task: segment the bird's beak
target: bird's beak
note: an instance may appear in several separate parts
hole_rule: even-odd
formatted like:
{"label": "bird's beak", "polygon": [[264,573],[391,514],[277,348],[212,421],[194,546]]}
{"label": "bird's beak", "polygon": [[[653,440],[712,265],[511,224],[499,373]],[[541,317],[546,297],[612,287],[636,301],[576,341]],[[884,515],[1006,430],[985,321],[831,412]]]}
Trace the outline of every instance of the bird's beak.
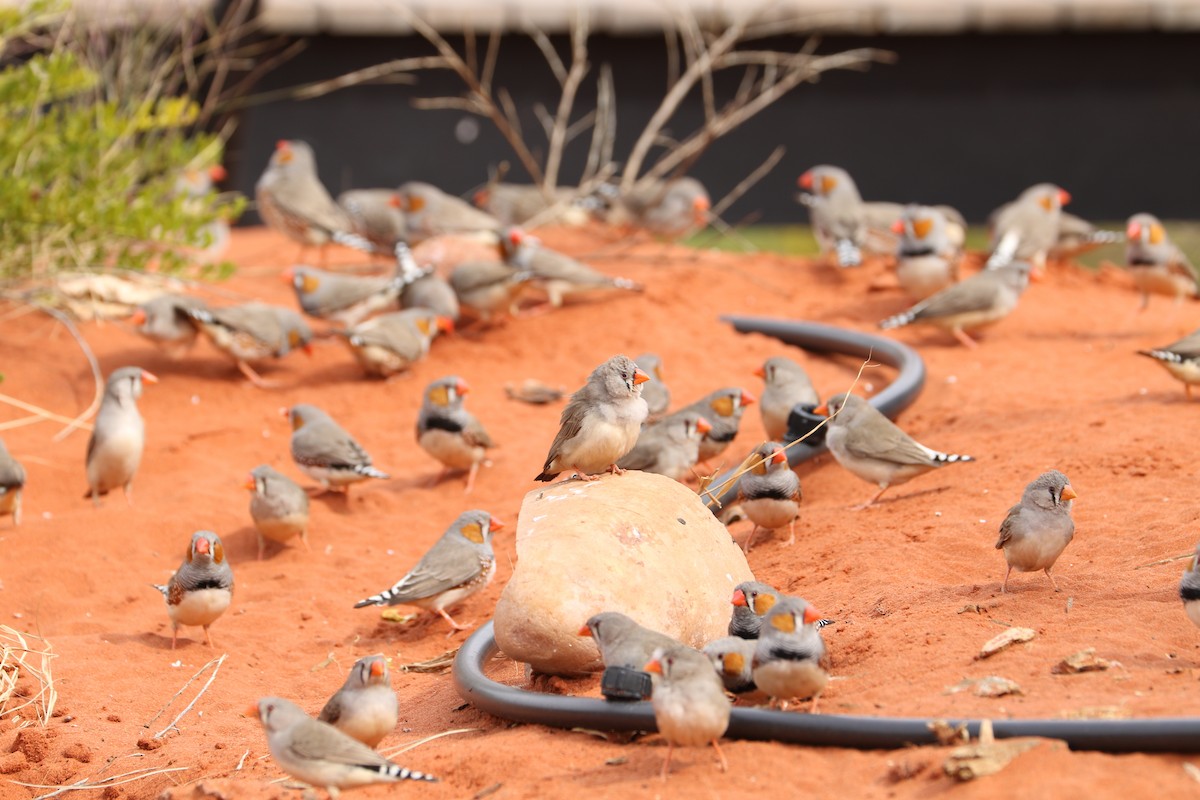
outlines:
{"label": "bird's beak", "polygon": [[646,672],[662,675],[662,666],[659,659],[653,659],[643,666],[643,670]]}
{"label": "bird's beak", "polygon": [[389,197],[388,205],[393,208],[404,210],[404,202],[399,194],[394,194]]}
{"label": "bird's beak", "polygon": [[731,604],[738,607],[748,607],[747,600],[743,590],[737,588],[733,593],[731,599]]}
{"label": "bird's beak", "polygon": [[288,267],[280,273],[280,280],[287,285],[292,285],[295,277],[295,267]]}
{"label": "bird's beak", "polygon": [[756,398],[751,394],[743,389],[740,399],[740,404],[744,407],[752,404],[756,402]]}
{"label": "bird's beak", "polygon": [[697,197],[693,202],[693,215],[694,221],[698,224],[703,224],[707,222],[708,217],[708,213],[711,207],[709,199],[705,197]]}
{"label": "bird's beak", "polygon": [[130,323],[136,326],[140,326],[146,322],[147,316],[144,310],[138,307],[129,318]]}
{"label": "bird's beak", "polygon": [[638,385],[646,382],[650,380],[650,376],[639,368],[636,367],[633,379],[634,385]]}
{"label": "bird's beak", "polygon": [[371,677],[379,678],[384,675],[386,668],[386,663],[381,660],[372,662],[369,673]]}
{"label": "bird's beak", "polygon": [[210,167],[208,171],[209,176],[213,182],[220,182],[225,180],[227,176],[227,171],[221,164],[217,164]]}
{"label": "bird's beak", "polygon": [[493,532],[502,530],[507,526],[504,522],[492,516],[489,521],[489,530]]}
{"label": "bird's beak", "polygon": [[466,395],[470,390],[470,386],[461,380],[456,383],[455,389],[456,393],[460,395]]}
{"label": "bird's beak", "polygon": [[761,366],[752,371],[754,375],[765,380],[765,368]]}
{"label": "bird's beak", "polygon": [[592,633],[590,629],[586,623],[579,628],[577,632],[578,636],[592,637]]}
{"label": "bird's beak", "polygon": [[1067,484],[1063,489],[1061,493],[1061,500],[1066,501],[1075,499],[1078,495],[1070,484]]}
{"label": "bird's beak", "polygon": [[280,163],[288,163],[294,157],[290,143],[286,140],[279,140],[276,144],[276,148],[278,155],[278,159]]}
{"label": "bird's beak", "polygon": [[155,375],[143,369],[141,373],[141,378],[143,382],[152,384],[156,384],[160,381]]}
{"label": "bird's beak", "polygon": [[207,539],[201,538],[196,541],[195,548],[196,553],[201,554],[206,554],[210,553],[210,545]]}
{"label": "bird's beak", "polygon": [[509,231],[508,237],[511,244],[515,246],[521,244],[525,237],[524,232],[518,228],[514,228]]}
{"label": "bird's beak", "polygon": [[280,407],[278,410],[278,414],[285,419],[290,417],[290,407]]}
{"label": "bird's beak", "polygon": [[824,416],[829,416],[829,412],[828,408],[827,403],[822,403],[813,409],[813,413]]}
{"label": "bird's beak", "polygon": [[1060,206],[1065,206],[1071,202],[1071,196],[1065,189],[1060,189],[1058,193],[1058,198]]}
{"label": "bird's beak", "polygon": [[479,189],[473,196],[473,203],[478,207],[482,208],[488,203],[490,196],[488,189]]}
{"label": "bird's beak", "polygon": [[897,219],[891,226],[891,230],[894,234],[900,235],[904,233],[904,224],[902,220]]}
{"label": "bird's beak", "polygon": [[253,476],[252,476],[247,479],[243,485],[244,488],[249,491],[256,491],[256,482]]}
{"label": "bird's beak", "polygon": [[782,463],[786,462],[786,455],[783,449],[780,448],[775,450],[772,455],[771,460],[772,463]]}
{"label": "bird's beak", "polygon": [[1133,222],[1128,225],[1126,233],[1128,239],[1132,240],[1140,238],[1141,230],[1141,223]]}
{"label": "bird's beak", "polygon": [[797,183],[800,188],[811,191],[813,187],[813,178],[811,170],[809,170],[802,174],[798,179]]}
{"label": "bird's beak", "polygon": [[453,333],[455,328],[454,322],[450,317],[439,316],[437,319],[437,328],[440,333],[447,334]]}
{"label": "bird's beak", "polygon": [[702,434],[706,434],[712,430],[712,425],[703,417],[699,417],[697,420],[696,427],[697,431]]}
{"label": "bird's beak", "polygon": [[818,621],[822,618],[822,615],[814,606],[810,605],[806,607],[803,618],[804,624],[812,624]]}
{"label": "bird's beak", "polygon": [[310,357],[314,354],[313,346],[311,342],[302,345],[300,349],[308,356]]}

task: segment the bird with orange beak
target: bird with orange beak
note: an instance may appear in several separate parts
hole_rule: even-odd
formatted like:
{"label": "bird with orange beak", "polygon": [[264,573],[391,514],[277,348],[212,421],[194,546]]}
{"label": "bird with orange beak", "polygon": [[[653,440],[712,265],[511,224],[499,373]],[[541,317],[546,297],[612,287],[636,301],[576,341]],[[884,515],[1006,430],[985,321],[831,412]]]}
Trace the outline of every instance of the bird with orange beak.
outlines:
{"label": "bird with orange beak", "polygon": [[1067,191],[1053,184],[1043,183],[1028,188],[1014,201],[993,212],[990,219],[992,251],[987,263],[988,270],[1003,267],[1015,261],[1027,261],[1032,263],[1036,275],[1044,270],[1048,253],[1057,244],[1062,208],[1072,200]]}
{"label": "bird with orange beak", "polygon": [[266,538],[276,542],[285,542],[299,535],[304,550],[309,551],[307,532],[309,521],[309,499],[307,493],[291,479],[265,463],[252,470],[244,486],[252,495],[249,510],[254,523],[258,540],[258,560],[263,560]]}
{"label": "bird with orange beak", "polygon": [[349,217],[334,201],[319,178],[313,149],[306,143],[298,140],[279,140],[266,168],[256,185],[256,207],[268,226],[301,245],[295,261],[300,263],[307,248],[314,245],[320,247],[320,263],[324,266],[326,246],[340,235],[350,235],[354,227]]}
{"label": "bird with orange beak", "polygon": [[656,649],[652,659],[642,668],[653,676],[653,691],[651,700],[658,732],[667,741],[668,747],[660,775],[665,782],[669,773],[674,747],[696,747],[711,743],[717,754],[721,771],[728,771],[728,763],[719,746],[719,740],[727,730],[731,712],[731,705],[722,683],[706,654],[685,646]]}
{"label": "bird with orange beak", "polygon": [[178,628],[182,626],[201,626],[204,631],[206,645],[213,647],[208,627],[225,612],[231,602],[233,587],[233,574],[220,539],[214,532],[201,530],[194,533],[183,561],[166,585],[154,585],[162,594],[166,602],[168,615],[172,624],[172,650],[176,649]]}
{"label": "bird with orange beak", "polygon": [[487,450],[497,446],[478,418],[464,406],[464,397],[471,390],[466,381],[457,376],[448,376],[434,381],[426,387],[416,426],[417,441],[420,447],[440,462],[444,468],[435,483],[441,480],[453,470],[467,471],[467,478],[464,493],[469,494],[472,490],[477,473],[482,465],[491,465],[487,458]]}
{"label": "bird with orange beak", "polygon": [[251,365],[256,363],[282,358],[294,350],[301,350],[311,356],[313,332],[298,312],[291,309],[258,302],[251,302],[239,305],[213,309],[205,307],[188,307],[186,312],[190,318],[217,348],[233,359],[239,371],[255,385],[261,388],[277,388],[278,384],[263,378]]}
{"label": "bird with orange beak", "polygon": [[789,429],[789,417],[796,406],[815,407],[819,402],[819,397],[807,372],[800,364],[785,356],[775,356],[765,360],[763,364],[754,370],[754,374],[763,379],[765,384],[759,405],[762,422],[768,439],[775,441],[788,441],[784,438]]}
{"label": "bird with orange beak", "polygon": [[1010,509],[1000,527],[1000,535],[994,548],[1003,550],[1008,565],[1001,591],[1006,593],[1009,576],[1014,569],[1023,572],[1044,571],[1055,591],[1060,591],[1050,570],[1072,539],[1075,527],[1071,514],[1072,502],[1077,496],[1067,477],[1056,469],[1041,475],[1025,487],[1021,501]]}
{"label": "bird with orange beak", "polygon": [[474,207],[469,203],[431,184],[418,181],[411,181],[399,186],[391,201],[405,216],[408,241],[415,245],[427,239],[443,235],[468,236],[493,243],[502,225],[496,218]]}
{"label": "bird with orange beak", "polygon": [[736,436],[740,427],[740,422],[746,407],[756,402],[756,397],[743,388],[734,386],[716,390],[705,397],[669,415],[666,419],[692,412],[700,414],[710,423],[711,429],[705,433],[700,445],[698,456],[700,462],[707,462],[723,453]]}
{"label": "bird with orange beak", "polygon": [[933,207],[911,204],[905,207],[900,218],[894,224],[892,230],[899,237],[896,272],[898,281],[905,291],[919,300],[928,297],[954,283],[958,278],[958,261],[961,254],[950,238],[948,221],[940,210]]}
{"label": "bird with orange beak", "polygon": [[343,338],[367,376],[387,378],[407,370],[413,363],[427,356],[434,338],[454,331],[454,321],[424,308],[411,308],[374,317],[339,333]]}
{"label": "bird with orange beak", "polygon": [[648,410],[640,388],[650,377],[629,357],[617,354],[593,370],[584,386],[574,393],[561,415],[559,430],[552,443],[542,470],[535,480],[550,481],[565,470],[574,470],[575,476],[585,481],[597,480],[596,474],[605,470],[618,475],[625,471],[616,464],[635,446]]}
{"label": "bird with orange beak", "polygon": [[1184,252],[1171,241],[1161,221],[1149,213],[1138,213],[1129,218],[1127,225],[1126,265],[1142,295],[1142,310],[1148,307],[1150,293],[1172,297],[1178,305],[1182,300],[1200,298],[1200,276]]}
{"label": "bird with orange beak", "polygon": [[762,619],[783,595],[769,585],[758,581],[746,581],[737,585],[730,599],[733,609],[728,629],[729,635],[747,639],[757,639],[760,634]]}
{"label": "bird with orange beak", "polygon": [[702,416],[693,410],[644,427],[633,449],[617,463],[619,467],[658,474],[680,481],[693,474],[693,468],[698,460],[699,448],[705,434],[711,431],[712,425]]}
{"label": "bird with orange beak", "polygon": [[775,530],[786,525],[789,529],[789,538],[785,544],[791,546],[795,541],[795,521],[798,516],[802,496],[799,478],[789,465],[783,445],[777,442],[766,442],[753,451],[748,469],[738,478],[737,487],[738,498],[743,510],[754,526],[742,549],[748,553],[757,529]]}
{"label": "bird with orange beak", "polygon": [[1173,376],[1184,384],[1186,396],[1190,400],[1192,396],[1192,386],[1200,383],[1200,329],[1171,344],[1147,350],[1138,350],[1138,354],[1151,358],[1161,365]]}
{"label": "bird with orange beak", "polygon": [[186,311],[190,308],[207,308],[206,303],[202,299],[185,295],[162,294],[140,305],[129,318],[129,322],[139,334],[153,342],[172,359],[182,358],[194,344],[199,332],[197,326]]}
{"label": "bird with orange beak", "polygon": [[826,648],[820,633],[822,618],[820,612],[806,601],[800,598],[785,596],[776,603],[764,618],[753,660],[752,674],[756,687],[786,708],[787,702],[793,699],[813,698],[810,712],[815,713],[819,696],[828,683],[829,675],[821,664],[826,654]]}
{"label": "bird with orange beak", "polygon": [[711,200],[708,192],[697,179],[685,176],[667,181],[649,181],[620,196],[620,205],[629,216],[633,225],[655,235],[673,239],[678,239],[707,227],[710,218]]}
{"label": "bird with orange beak", "polygon": [[139,411],[137,401],[141,397],[144,383],[158,383],[158,377],[138,367],[124,367],[113,371],[109,376],[87,447],[85,463],[88,488],[85,498],[91,496],[94,506],[99,506],[99,498],[117,487],[121,487],[128,503],[132,504],[131,483],[140,465],[145,445],[144,422]]}
{"label": "bird with orange beak", "polygon": [[381,653],[360,658],[352,667],[343,686],[329,699],[318,716],[319,721],[327,723],[371,748],[375,748],[385,736],[395,729],[398,719],[398,699],[392,687],[386,657]]}
{"label": "bird with orange beak", "polygon": [[798,185],[813,194],[807,202],[813,232],[823,253],[834,253],[838,267],[845,268],[861,266],[863,248],[867,232],[861,195],[853,179],[845,169],[829,165],[817,165],[799,176]]}

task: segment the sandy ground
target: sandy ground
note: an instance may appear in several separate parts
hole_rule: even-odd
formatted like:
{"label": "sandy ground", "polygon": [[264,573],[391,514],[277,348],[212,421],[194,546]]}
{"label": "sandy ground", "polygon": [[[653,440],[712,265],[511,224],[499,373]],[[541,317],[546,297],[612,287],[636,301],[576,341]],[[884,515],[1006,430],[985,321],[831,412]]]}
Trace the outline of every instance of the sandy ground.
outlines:
{"label": "sandy ground", "polygon": [[[379,651],[391,657],[403,720],[385,749],[451,729],[477,729],[424,744],[398,759],[443,780],[403,790],[429,798],[733,796],[970,797],[1184,796],[1198,790],[1182,756],[1088,754],[1045,742],[998,774],[959,789],[941,772],[944,747],[867,752],[728,740],[730,771],[721,775],[709,750],[680,752],[667,785],[657,780],[665,742],[510,724],[477,711],[457,697],[450,676],[401,670],[458,646],[435,616],[394,624],[352,604],[400,578],[460,511],[480,507],[511,524],[497,539],[498,579],[458,609],[459,620],[486,621],[512,568],[514,519],[557,427],[560,406],[528,406],[505,399],[502,384],[531,377],[574,390],[596,364],[614,353],[659,352],[677,405],[731,383],[761,393],[752,371],[768,356],[784,353],[805,362],[824,396],[848,387],[858,363],[807,356],[766,337],[738,335],[716,318],[724,312],[802,318],[862,329],[908,305],[878,262],[851,273],[799,258],[698,253],[648,244],[595,261],[604,270],[645,282],[646,293],[597,297],[562,310],[440,340],[410,375],[388,382],[365,380],[342,345],[322,341],[311,359],[296,353],[268,371],[285,389],[252,388],[205,342],[184,361],[171,361],[120,322],[81,326],[105,372],[133,363],[160,375],[141,400],[149,439],[131,507],[117,494],[95,509],[83,498],[86,431],[53,441],[61,425],[50,421],[6,430],[2,436],[29,473],[23,525],[0,520],[0,623],[44,637],[53,645],[57,714],[46,729],[0,720],[0,798],[30,798],[45,792],[9,782],[56,785],[143,769],[179,768],[98,793],[106,797],[248,797],[298,797],[269,758],[261,726],[242,711],[261,695],[280,694],[316,713],[357,657]],[[836,677],[820,706],[823,713],[943,717],[1150,717],[1194,715],[1200,710],[1200,634],[1183,614],[1176,592],[1182,563],[1136,568],[1190,550],[1197,539],[1196,462],[1188,447],[1200,409],[1163,370],[1133,351],[1172,341],[1200,323],[1198,308],[1156,300],[1144,315],[1124,275],[1059,266],[972,352],[937,331],[904,328],[894,335],[920,348],[929,368],[929,384],[900,423],[925,444],[978,458],[914,480],[865,513],[848,510],[873,490],[827,457],[800,467],[805,499],[795,547],[761,536],[749,559],[758,578],[809,599],[838,624],[825,630]],[[350,430],[394,478],[313,502],[312,551],[278,545],[259,563],[243,482],[250,467],[266,462],[307,483],[288,458],[288,428],[277,409],[298,402],[318,403]],[[86,407],[94,393],[88,366],[67,332],[49,318],[15,309],[1,318],[3,392],[69,417]],[[1078,493],[1076,539],[1057,565],[1058,595],[1042,574],[1015,575],[1009,595],[999,593],[1004,559],[993,547],[999,523],[1026,483],[1049,467],[1066,471]],[[458,478],[430,485],[439,468],[415,445],[413,429],[424,384],[457,373],[474,387],[467,400],[501,446],[468,498]],[[199,527],[222,535],[237,579],[233,607],[213,628],[213,650],[190,628],[173,653],[162,599],[148,584],[166,582]],[[275,278],[295,250],[269,231],[236,233],[233,256],[243,270],[209,299],[259,298],[291,305],[290,291]],[[172,702],[190,676],[224,653],[220,673],[173,733],[146,745],[194,697],[211,669]],[[981,644],[1010,625],[1030,626],[1038,636],[985,662],[973,659]],[[1089,646],[1120,666],[1077,676],[1051,673],[1058,661]],[[949,688],[993,674],[1018,682],[1022,694],[987,699]],[[735,447],[747,450],[763,437],[756,407],[749,410]],[[605,248],[597,238],[549,234],[547,239],[581,253]],[[550,682],[559,691],[596,694],[596,679]],[[887,383],[886,369],[865,373],[867,388]],[[390,797],[396,789],[373,787],[354,796]],[[501,665],[498,673],[519,684],[519,668]],[[26,416],[6,404],[0,422]]]}

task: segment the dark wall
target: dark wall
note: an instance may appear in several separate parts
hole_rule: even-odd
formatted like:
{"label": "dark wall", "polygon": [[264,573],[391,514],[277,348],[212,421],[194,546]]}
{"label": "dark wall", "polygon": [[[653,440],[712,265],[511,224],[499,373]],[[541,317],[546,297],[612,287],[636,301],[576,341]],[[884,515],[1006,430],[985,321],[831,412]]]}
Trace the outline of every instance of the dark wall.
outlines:
{"label": "dark wall", "polygon": [[[759,211],[764,222],[789,222],[805,216],[793,201],[796,177],[814,163],[832,163],[849,169],[865,198],[953,204],[975,221],[1031,183],[1053,180],[1073,193],[1071,211],[1093,219],[1120,219],[1144,209],[1169,218],[1200,218],[1200,161],[1193,153],[1200,136],[1200,70],[1192,65],[1200,34],[1151,34],[825,38],[821,53],[868,45],[894,50],[900,59],[893,65],[875,65],[867,72],[826,73],[818,83],[802,86],[709,149],[692,171],[718,200],[782,143],[788,151],[780,165],[725,215],[732,222]],[[490,122],[476,117],[478,137],[468,142],[455,135],[473,124],[462,111],[417,111],[409,105],[413,97],[459,95],[463,85],[451,72],[421,72],[415,85],[356,86],[312,101],[280,101],[246,109],[230,152],[233,187],[250,194],[277,138],[302,138],[316,147],[322,178],[334,193],[353,187],[393,186],[410,179],[427,180],[458,194],[485,182],[489,167],[505,160],[514,165],[509,179],[524,180],[520,166]],[[617,159],[623,158],[667,89],[664,44],[659,37],[619,38],[596,36],[590,40],[591,63],[613,65],[618,109]],[[396,58],[432,53],[431,47],[419,38],[313,38],[305,53],[269,75],[256,91],[295,85]],[[545,141],[530,109],[539,101],[554,107],[558,87],[532,41],[516,33],[503,39],[496,84],[508,88],[524,116],[527,140],[541,146]],[[668,128],[681,137],[699,123],[701,109],[696,95]],[[582,136],[568,152],[563,182],[578,178],[588,142]],[[594,81],[590,79],[576,106],[578,116],[594,105]],[[718,87],[731,94],[737,78],[728,74]],[[566,39],[554,40],[565,55]]]}

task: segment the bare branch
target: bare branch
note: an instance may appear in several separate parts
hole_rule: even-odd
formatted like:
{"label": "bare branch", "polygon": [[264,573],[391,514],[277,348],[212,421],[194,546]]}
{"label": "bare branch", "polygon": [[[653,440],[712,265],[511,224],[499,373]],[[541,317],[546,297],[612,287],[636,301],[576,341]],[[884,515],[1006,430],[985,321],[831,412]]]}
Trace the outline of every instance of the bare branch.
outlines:
{"label": "bare branch", "polygon": [[566,139],[567,127],[577,91],[588,70],[587,56],[588,18],[586,13],[580,12],[576,16],[571,32],[572,48],[572,61],[570,69],[562,83],[562,90],[553,129],[550,137],[544,176],[542,184],[542,193],[548,198],[552,196],[556,185]]}
{"label": "bare branch", "polygon": [[601,165],[611,163],[613,133],[615,129],[615,119],[613,115],[613,107],[614,93],[611,67],[605,63],[601,69],[597,85],[596,121],[581,181],[585,181],[596,174]]}
{"label": "bare branch", "polygon": [[710,210],[709,214],[715,218],[719,218],[723,212],[739,199],[777,165],[786,152],[786,148],[781,145],[776,148],[767,159],[736,186]]}
{"label": "bare branch", "polygon": [[[532,25],[527,27],[527,32],[542,53],[560,85],[564,86],[567,82],[568,72],[563,62],[547,36],[540,28]],[[574,28],[571,34],[574,38]]]}
{"label": "bare branch", "polygon": [[412,107],[423,110],[458,110],[479,115],[486,115],[475,100],[459,97],[442,97],[438,98],[416,98],[411,101]]}
{"label": "bare branch", "polygon": [[501,31],[497,25],[489,36],[488,47],[485,57],[483,69],[480,75],[480,84],[485,94],[490,93],[502,35]]}
{"label": "bare branch", "polygon": [[664,38],[666,47],[667,63],[667,86],[673,86],[678,82],[680,70],[679,47],[677,39],[677,31],[668,24],[664,24]]}

